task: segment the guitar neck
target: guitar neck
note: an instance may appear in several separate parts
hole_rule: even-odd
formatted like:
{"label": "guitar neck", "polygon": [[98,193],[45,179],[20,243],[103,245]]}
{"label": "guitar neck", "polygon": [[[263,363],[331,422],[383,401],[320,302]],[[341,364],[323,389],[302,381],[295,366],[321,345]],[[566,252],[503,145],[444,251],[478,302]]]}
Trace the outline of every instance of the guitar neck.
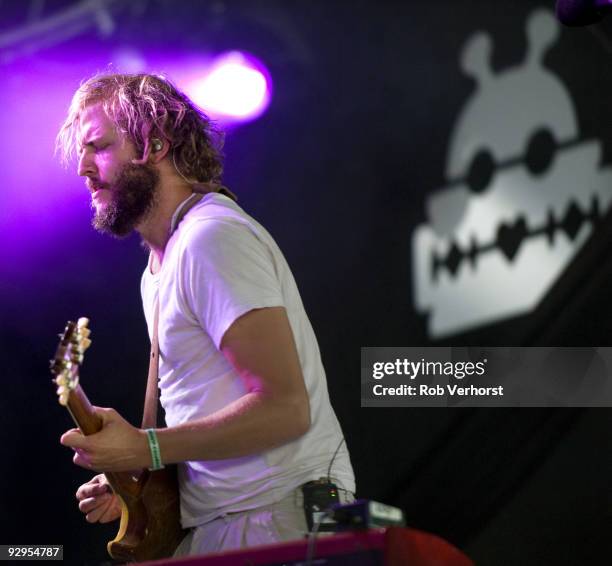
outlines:
{"label": "guitar neck", "polygon": [[[77,322],[69,321],[60,337],[60,341],[50,367],[51,371],[55,378],[54,382],[58,387],[57,392],[59,403],[67,408],[75,423],[84,435],[88,436],[99,432],[103,427],[103,419],[96,414],[94,408],[79,383],[79,368],[83,361],[83,353],[91,344],[89,337],[88,319],[80,318]],[[105,472],[106,476],[115,493],[122,499],[139,496],[143,488],[140,479],[148,477],[149,472],[145,468],[140,470],[121,472]]]}
{"label": "guitar neck", "polygon": [[93,407],[88,398],[79,384],[70,394],[67,405],[67,407],[75,423],[82,433],[87,436],[95,433],[102,429],[103,423],[101,418],[95,414]]}

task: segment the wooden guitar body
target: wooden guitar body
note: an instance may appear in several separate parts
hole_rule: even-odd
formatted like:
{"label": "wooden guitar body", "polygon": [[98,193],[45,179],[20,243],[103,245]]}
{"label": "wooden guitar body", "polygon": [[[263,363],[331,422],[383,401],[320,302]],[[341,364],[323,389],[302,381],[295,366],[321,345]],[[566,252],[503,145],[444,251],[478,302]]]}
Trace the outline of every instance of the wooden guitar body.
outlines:
{"label": "wooden guitar body", "polygon": [[[122,511],[118,535],[106,545],[112,559],[130,562],[153,560],[171,556],[186,533],[181,527],[179,497],[176,466],[169,466],[160,470],[152,471],[145,469],[128,472],[112,472],[104,474],[121,503]],[[90,344],[87,319],[79,319],[78,325],[69,321],[61,338],[55,357],[51,362],[51,371],[56,377],[54,381],[58,385],[59,403],[65,406],[84,435],[94,434],[102,428],[102,421],[97,415],[79,383],[79,367],[83,360],[83,352]]]}
{"label": "wooden guitar body", "polygon": [[138,562],[171,556],[186,533],[180,526],[179,496],[177,485],[176,466],[169,466],[161,470],[154,471],[142,470],[139,477],[129,472],[106,474],[108,480],[122,504],[122,512],[119,529],[115,539],[107,543],[107,549],[111,557],[117,560]]}

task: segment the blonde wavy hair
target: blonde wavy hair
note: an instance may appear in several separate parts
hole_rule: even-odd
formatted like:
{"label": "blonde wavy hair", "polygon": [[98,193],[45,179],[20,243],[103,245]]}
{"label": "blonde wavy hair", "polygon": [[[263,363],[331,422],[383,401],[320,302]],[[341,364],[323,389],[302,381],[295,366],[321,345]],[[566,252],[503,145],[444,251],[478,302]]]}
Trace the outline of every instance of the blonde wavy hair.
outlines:
{"label": "blonde wavy hair", "polygon": [[220,185],[223,169],[222,154],[223,136],[204,112],[200,109],[182,92],[165,77],[148,74],[99,74],[85,81],[74,94],[66,119],[61,127],[56,140],[56,149],[65,165],[74,157],[79,142],[77,138],[80,114],[85,107],[94,103],[101,103],[106,114],[115,125],[134,145],[141,155],[145,154],[152,137],[169,141],[171,156],[180,175],[193,185]]}

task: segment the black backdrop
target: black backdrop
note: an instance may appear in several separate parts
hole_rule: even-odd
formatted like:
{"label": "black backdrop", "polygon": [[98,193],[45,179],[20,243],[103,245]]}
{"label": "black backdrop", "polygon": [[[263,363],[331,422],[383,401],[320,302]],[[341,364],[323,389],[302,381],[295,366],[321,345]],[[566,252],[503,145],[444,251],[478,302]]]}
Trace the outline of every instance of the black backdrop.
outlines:
{"label": "black backdrop", "polygon": [[[275,99],[265,118],[228,134],[225,182],[239,195],[242,206],[270,230],[289,259],[319,340],[328,375],[330,393],[347,438],[358,479],[358,494],[402,507],[411,526],[435,532],[465,549],[480,565],[601,565],[610,563],[610,479],[612,473],[609,409],[361,409],[359,399],[360,346],[429,345],[425,316],[414,310],[411,284],[411,233],[425,219],[424,196],[443,184],[449,132],[475,84],[459,70],[457,58],[465,39],[479,28],[494,36],[493,67],[497,71],[522,62],[526,48],[524,25],[528,14],[538,6],[552,9],[552,2],[504,1],[369,2],[275,1],[252,3],[245,1],[217,2],[215,25],[209,23],[212,7],[196,2],[148,2],[137,15],[124,13],[112,38],[78,38],[62,48],[104,50],[109,44],[134,42],[160,50],[160,43],[193,48],[205,39],[220,48],[237,45],[255,51],[268,63],[275,81]],[[97,405],[114,407],[137,424],[144,390],[148,348],[137,287],[145,259],[136,237],[120,244],[92,233],[85,201],[78,224],[67,229],[76,246],[45,250],[31,270],[3,269],[0,313],[5,379],[0,405],[2,464],[0,531],[2,543],[64,544],[67,564],[97,564],[105,560],[104,543],[114,532],[114,527],[87,526],[76,508],[73,491],[90,476],[71,464],[71,454],[57,443],[60,435],[71,424],[55,401],[45,368],[65,319],[86,313],[92,320],[95,340],[83,370],[89,394]],[[442,343],[484,345],[610,345],[612,303],[608,291],[612,267],[608,258],[609,220],[599,227],[587,249],[535,312],[447,339]],[[602,140],[606,164],[612,152],[612,54],[609,50],[612,26],[605,24],[595,30],[565,30],[543,59],[572,94],[582,137]],[[21,8],[4,3],[7,16]]]}

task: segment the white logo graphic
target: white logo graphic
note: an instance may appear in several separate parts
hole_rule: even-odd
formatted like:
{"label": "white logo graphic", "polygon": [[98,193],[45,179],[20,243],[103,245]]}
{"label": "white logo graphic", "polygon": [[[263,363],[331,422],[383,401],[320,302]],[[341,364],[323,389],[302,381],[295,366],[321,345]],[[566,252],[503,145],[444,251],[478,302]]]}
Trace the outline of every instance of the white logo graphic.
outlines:
{"label": "white logo graphic", "polygon": [[528,54],[523,64],[494,75],[488,65],[492,42],[487,34],[477,33],[468,40],[461,57],[462,69],[477,80],[477,89],[460,114],[451,136],[446,171],[447,187],[427,197],[426,208],[429,223],[417,227],[412,238],[413,254],[414,300],[417,310],[429,313],[428,330],[431,337],[445,336],[533,310],[577,254],[592,232],[594,225],[610,206],[612,198],[612,176],[610,168],[600,168],[601,146],[598,140],[580,140],[572,102],[562,83],[541,64],[544,52],[558,37],[558,24],[548,11],[539,10],[531,14],[527,25]]}

